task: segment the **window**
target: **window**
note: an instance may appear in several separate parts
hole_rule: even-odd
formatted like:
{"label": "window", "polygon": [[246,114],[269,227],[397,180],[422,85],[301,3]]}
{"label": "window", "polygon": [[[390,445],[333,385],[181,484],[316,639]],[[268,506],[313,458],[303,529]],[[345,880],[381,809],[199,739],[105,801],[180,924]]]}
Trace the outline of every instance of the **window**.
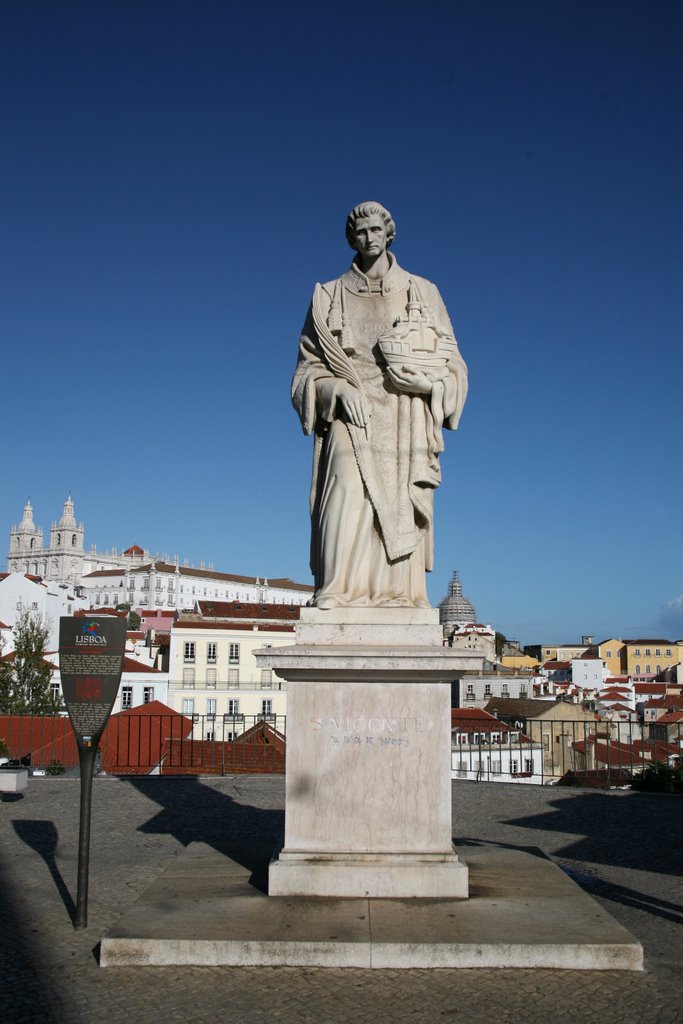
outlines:
{"label": "window", "polygon": [[205,733],[205,737],[206,741],[212,742],[215,741],[215,732],[213,731],[208,731]]}
{"label": "window", "polygon": [[272,684],[272,669],[261,669],[261,687],[262,689],[266,688],[267,689],[271,688]]}
{"label": "window", "polygon": [[503,683],[502,686],[502,696],[504,697],[508,697],[509,695],[509,686],[507,683]]}
{"label": "window", "polygon": [[209,719],[215,719],[217,702],[215,698],[208,698],[207,701],[207,715]]}
{"label": "window", "polygon": [[240,658],[240,647],[239,643],[230,643],[229,648],[229,664],[239,664]]}
{"label": "window", "polygon": [[184,662],[194,663],[195,659],[195,642],[185,642],[184,647]]}
{"label": "window", "polygon": [[641,649],[639,648],[635,648],[634,653],[635,656],[639,657],[641,654]]}
{"label": "window", "polygon": [[635,672],[638,676],[639,675],[641,670],[640,668],[640,664],[637,664],[635,667]]}
{"label": "window", "polygon": [[650,674],[651,672],[651,668],[650,664],[646,664],[645,669],[646,674]]}
{"label": "window", "polygon": [[228,681],[229,685],[239,686],[239,669],[228,669]]}
{"label": "window", "polygon": [[497,775],[501,774],[501,761],[497,760],[492,760],[492,774]]}
{"label": "window", "polygon": [[263,699],[261,703],[261,713],[264,715],[272,715],[272,699]]}
{"label": "window", "polygon": [[195,688],[195,674],[194,669],[185,668],[183,671],[183,688]]}
{"label": "window", "polygon": [[514,758],[510,763],[510,775],[514,775],[518,774],[518,761]]}
{"label": "window", "polygon": [[146,704],[152,702],[154,699],[154,686],[145,686],[143,690],[143,703]]}
{"label": "window", "polygon": [[484,685],[484,696],[491,696],[491,685],[492,684],[488,683]]}
{"label": "window", "polygon": [[669,648],[668,647],[665,651],[665,653],[667,657],[671,657],[671,649]]}
{"label": "window", "polygon": [[228,714],[232,716],[240,713],[240,699],[228,699]]}
{"label": "window", "polygon": [[57,682],[53,682],[49,685],[54,699],[61,702],[60,684]]}
{"label": "window", "polygon": [[525,759],[524,762],[525,768],[525,772],[533,774],[534,770],[534,763],[532,759]]}
{"label": "window", "polygon": [[661,649],[657,648],[655,650],[655,656],[659,657],[660,655],[661,657]]}
{"label": "window", "polygon": [[660,664],[657,664],[656,669],[656,674],[660,674],[662,670]]}
{"label": "window", "polygon": [[526,698],[528,694],[527,684],[520,684],[520,698]]}
{"label": "window", "polygon": [[132,702],[133,690],[132,686],[123,686],[121,693],[121,705],[122,709],[131,708],[132,706]]}
{"label": "window", "polygon": [[466,700],[470,701],[475,699],[475,691],[474,684],[468,682],[466,689]]}
{"label": "window", "polygon": [[211,663],[215,663],[217,658],[217,646],[216,642],[208,642],[207,645],[207,662]]}
{"label": "window", "polygon": [[207,688],[216,688],[216,668],[208,668],[206,671],[206,684]]}
{"label": "window", "polygon": [[645,656],[648,657],[651,655],[651,650],[650,648],[646,648],[645,651]]}
{"label": "window", "polygon": [[608,658],[608,659],[612,657],[612,653],[611,650],[607,650],[606,653],[606,658]]}
{"label": "window", "polygon": [[194,698],[183,698],[182,703],[182,715],[193,715],[194,711]]}

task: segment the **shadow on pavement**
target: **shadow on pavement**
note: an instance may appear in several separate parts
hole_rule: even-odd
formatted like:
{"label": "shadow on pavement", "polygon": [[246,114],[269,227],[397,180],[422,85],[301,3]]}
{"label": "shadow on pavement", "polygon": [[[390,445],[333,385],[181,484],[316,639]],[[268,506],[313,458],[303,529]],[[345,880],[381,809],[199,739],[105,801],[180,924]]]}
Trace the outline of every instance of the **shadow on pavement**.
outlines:
{"label": "shadow on pavement", "polygon": [[72,923],[75,919],[75,903],[57,865],[55,857],[58,843],[58,831],[53,821],[47,820],[15,820],[12,824],[19,838],[41,856],[47,866]]}
{"label": "shadow on pavement", "polygon": [[[164,779],[159,777],[133,776],[126,779],[128,783],[145,796],[161,805],[163,809],[138,829],[146,834],[171,835],[184,846],[194,843],[204,843],[225,854],[251,872],[251,885],[265,893],[267,885],[267,866],[270,855],[281,843],[284,830],[284,811],[260,808],[239,802],[230,795],[219,791],[194,777]],[[239,795],[239,780],[232,786]]]}
{"label": "shadow on pavement", "polygon": [[553,856],[581,861],[680,876],[680,850],[683,843],[683,804],[679,796],[631,793],[620,795],[596,792],[581,792],[564,795],[549,803],[550,809],[540,814],[524,817],[499,819],[502,824],[575,836],[575,840],[553,850]]}

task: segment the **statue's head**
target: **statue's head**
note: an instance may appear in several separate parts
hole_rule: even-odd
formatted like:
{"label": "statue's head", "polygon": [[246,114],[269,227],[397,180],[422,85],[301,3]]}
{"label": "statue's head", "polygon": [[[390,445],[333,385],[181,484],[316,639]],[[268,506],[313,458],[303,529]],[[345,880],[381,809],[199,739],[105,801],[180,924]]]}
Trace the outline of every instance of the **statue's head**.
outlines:
{"label": "statue's head", "polygon": [[390,247],[396,235],[396,226],[391,214],[379,203],[372,201],[368,201],[357,205],[348,214],[346,222],[346,238],[352,249],[357,250],[356,237],[356,225],[358,221],[376,217],[380,217],[386,227],[386,248]]}

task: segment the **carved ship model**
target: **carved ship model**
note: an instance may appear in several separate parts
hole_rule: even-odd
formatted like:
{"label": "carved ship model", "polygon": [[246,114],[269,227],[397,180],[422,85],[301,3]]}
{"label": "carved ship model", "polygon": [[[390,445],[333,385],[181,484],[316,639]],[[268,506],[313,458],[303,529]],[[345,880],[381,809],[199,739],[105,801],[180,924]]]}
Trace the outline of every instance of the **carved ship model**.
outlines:
{"label": "carved ship model", "polygon": [[399,367],[405,366],[421,370],[443,368],[452,352],[452,340],[438,330],[428,307],[416,299],[411,282],[405,315],[397,319],[393,328],[378,339],[379,346],[387,365]]}

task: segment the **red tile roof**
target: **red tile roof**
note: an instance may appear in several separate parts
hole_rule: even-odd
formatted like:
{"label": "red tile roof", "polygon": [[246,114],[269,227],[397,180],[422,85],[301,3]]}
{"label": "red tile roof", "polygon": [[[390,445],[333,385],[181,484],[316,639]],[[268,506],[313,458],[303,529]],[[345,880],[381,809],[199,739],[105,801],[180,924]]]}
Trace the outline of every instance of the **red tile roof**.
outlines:
{"label": "red tile roof", "polygon": [[130,657],[124,656],[123,663],[123,673],[157,673],[159,670],[153,667],[144,664]]}
{"label": "red tile roof", "polygon": [[463,708],[451,708],[451,720],[453,724],[456,721],[470,721],[481,720],[496,723],[499,721],[493,715],[483,709],[479,708],[461,707]]}
{"label": "red tile roof", "polygon": [[198,630],[207,629],[229,631],[235,630],[261,632],[294,632],[295,625],[283,622],[260,622],[254,623],[250,621],[232,622],[224,620],[204,621],[178,620],[173,625],[173,629],[187,629]]}
{"label": "red tile roof", "polygon": [[674,724],[683,721],[683,710],[679,711],[674,711],[668,712],[657,719],[657,724]]}
{"label": "red tile roof", "polygon": [[251,619],[255,620],[274,619],[292,621],[300,619],[301,606],[294,604],[261,603],[234,601],[222,601],[198,600],[199,614],[206,618],[223,619]]}
{"label": "red tile roof", "polygon": [[125,575],[126,569],[122,568],[113,568],[115,569],[95,570],[87,574],[84,574],[83,579],[99,578],[104,577],[121,576]]}
{"label": "red tile roof", "polygon": [[161,762],[163,751],[168,743],[179,743],[189,737],[193,729],[192,719],[155,700],[144,705],[128,709],[111,716],[101,742],[103,770],[119,774],[147,774]]}

